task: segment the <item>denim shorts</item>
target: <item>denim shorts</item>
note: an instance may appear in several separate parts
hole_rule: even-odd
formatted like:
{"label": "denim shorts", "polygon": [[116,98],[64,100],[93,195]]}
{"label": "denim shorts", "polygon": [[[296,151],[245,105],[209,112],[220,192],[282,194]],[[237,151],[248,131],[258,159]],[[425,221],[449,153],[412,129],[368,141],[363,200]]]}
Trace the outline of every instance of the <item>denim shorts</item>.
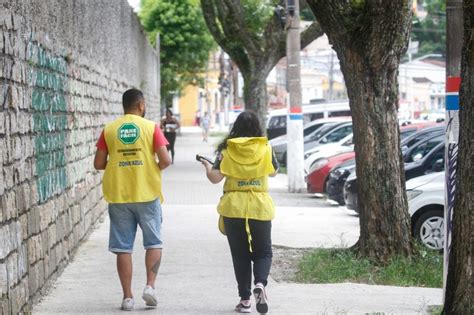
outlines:
{"label": "denim shorts", "polygon": [[159,199],[150,202],[136,203],[115,203],[109,204],[108,209],[110,221],[109,251],[116,253],[132,253],[138,224],[141,228],[143,236],[143,244],[145,249],[152,249],[156,248],[161,249],[163,246],[161,238],[162,211]]}

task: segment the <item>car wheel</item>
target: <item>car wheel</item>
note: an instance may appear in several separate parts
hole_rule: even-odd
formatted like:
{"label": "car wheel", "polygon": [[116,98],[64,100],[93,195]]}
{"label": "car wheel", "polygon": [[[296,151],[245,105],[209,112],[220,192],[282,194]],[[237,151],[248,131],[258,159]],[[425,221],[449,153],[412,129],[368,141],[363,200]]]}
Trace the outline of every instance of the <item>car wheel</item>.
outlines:
{"label": "car wheel", "polygon": [[419,240],[427,247],[434,250],[439,250],[443,249],[444,245],[444,211],[439,209],[431,209],[422,214],[416,221],[414,227],[414,234],[415,238]]}
{"label": "car wheel", "polygon": [[323,193],[327,195],[328,193],[328,189],[329,173],[325,180],[323,186]]}

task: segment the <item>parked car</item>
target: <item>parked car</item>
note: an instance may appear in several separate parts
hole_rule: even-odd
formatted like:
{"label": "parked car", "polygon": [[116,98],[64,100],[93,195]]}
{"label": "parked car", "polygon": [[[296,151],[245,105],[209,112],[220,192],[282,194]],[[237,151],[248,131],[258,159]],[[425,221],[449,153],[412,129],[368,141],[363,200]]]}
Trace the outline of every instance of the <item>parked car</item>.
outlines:
{"label": "parked car", "polygon": [[[341,120],[338,119],[322,122],[321,121],[321,126],[312,132],[305,136],[304,140],[305,142],[310,141],[317,141],[322,138],[326,135],[332,130],[337,128],[343,124],[348,122],[345,120]],[[280,142],[273,138],[270,142],[272,146],[274,152],[277,159],[282,165],[286,165],[287,151],[287,141],[282,141]]]}
{"label": "parked car", "polygon": [[[325,101],[317,104],[307,104],[302,106],[303,114],[303,118],[306,123],[318,119],[335,117],[346,116],[350,116],[349,102],[346,100],[344,101],[333,101],[329,102]],[[285,107],[284,109],[271,110],[268,114],[267,125],[267,135],[268,139],[272,139],[282,135],[286,134],[286,128],[288,111]]]}
{"label": "parked car", "polygon": [[406,180],[420,176],[430,173],[444,171],[445,147],[445,143],[441,142],[428,153],[423,159],[413,162],[409,163],[405,163],[405,176]]}
{"label": "parked car", "polygon": [[444,123],[442,121],[438,121],[432,120],[432,121],[421,119],[417,119],[419,120],[411,120],[399,121],[399,124],[401,127],[406,126],[415,127],[418,129],[422,129],[439,125],[440,123]]}
{"label": "parked car", "polygon": [[400,127],[400,137],[401,141],[402,141],[408,137],[416,133],[418,130],[417,128],[407,127]]}
{"label": "parked car", "polygon": [[428,154],[437,146],[445,141],[445,134],[436,134],[430,137],[426,137],[415,144],[406,150],[403,154],[404,162],[409,163],[418,161],[424,158]]}
{"label": "parked car", "polygon": [[325,192],[326,183],[330,170],[336,166],[350,159],[353,159],[355,154],[354,152],[345,153],[327,158],[322,158],[316,161],[310,169],[305,179],[307,184],[307,189],[309,193],[321,193]]}
{"label": "parked car", "polygon": [[304,163],[304,167],[306,174],[312,165],[317,160],[321,158],[326,158],[331,156],[338,155],[344,153],[353,151],[354,147],[353,141],[353,137],[352,133],[335,143],[324,144],[316,147],[312,149],[305,153],[304,158],[305,158]]}
{"label": "parked car", "polygon": [[438,172],[414,178],[406,182],[406,189],[413,236],[420,241],[427,247],[431,249],[438,250],[443,249],[444,243],[444,198],[445,176],[445,172]]}
{"label": "parked car", "polygon": [[[445,125],[435,123],[436,127],[429,127],[419,130],[417,128],[421,126],[429,125],[431,124],[414,124],[412,125],[404,126],[400,127],[401,137],[407,130],[411,132],[411,128],[416,128],[417,132],[406,137],[401,143],[405,162],[411,162],[422,159],[427,154],[438,144],[444,141]],[[329,177],[326,190],[329,199],[334,200],[342,205],[346,204],[343,197],[343,187],[350,173],[355,172],[355,161],[348,166],[340,166],[333,169],[330,174]]]}
{"label": "parked car", "polygon": [[403,124],[399,127],[400,133],[400,137],[401,141],[402,141],[412,135],[421,131],[425,129],[429,129],[435,126],[436,126],[440,125],[432,122],[422,122],[424,123],[407,124]]}
{"label": "parked car", "polygon": [[[446,130],[446,125],[442,124],[437,124],[437,125],[433,127],[429,127],[421,129],[418,129],[416,133],[411,134],[407,137],[401,140],[401,143],[402,147],[405,146],[409,147],[414,144],[426,137],[431,136],[435,134],[444,134]],[[403,127],[400,127],[401,131]]]}
{"label": "parked car", "polygon": [[[343,188],[346,181],[350,174],[355,171],[355,159],[343,164],[335,168],[330,172],[326,190],[329,199],[337,201],[339,204],[344,205],[345,203],[343,195]],[[428,140],[422,140],[420,141],[405,152],[404,157],[404,162],[411,162],[422,159],[427,154],[437,145],[443,141],[444,141],[444,135],[440,134]]]}
{"label": "parked car", "polygon": [[445,128],[446,128],[443,124],[442,126],[432,127],[424,129],[421,130],[414,134],[413,134],[406,138],[401,141],[402,153],[406,156],[409,149],[417,144],[423,143],[422,142],[422,141],[427,139],[431,139],[437,136],[444,136],[445,134]]}
{"label": "parked car", "polygon": [[316,132],[313,136],[309,137],[308,141],[305,141],[304,148],[304,152],[306,153],[310,150],[318,146],[332,143],[336,143],[352,133],[352,122],[346,122],[340,124],[337,126],[326,132],[320,131],[322,132]]}
{"label": "parked car", "polygon": [[[303,132],[303,140],[305,141],[309,140],[309,137],[322,127],[328,124],[332,124],[341,123],[346,121],[350,121],[351,117],[337,117],[335,118],[317,119],[308,123],[304,125]],[[286,157],[287,145],[288,139],[286,134],[285,134],[272,139],[269,142],[273,149],[278,160],[280,161],[284,158],[286,162]]]}
{"label": "parked car", "polygon": [[337,202],[341,205],[345,204],[344,198],[343,191],[344,184],[348,176],[353,172],[355,172],[355,157],[333,168],[330,172],[327,180],[326,187],[326,192],[328,196],[328,199],[333,200]]}
{"label": "parked car", "polygon": [[[405,175],[406,181],[410,179],[431,173],[444,171],[444,153],[445,143],[440,143],[427,154],[423,159],[410,163],[405,163]],[[355,172],[352,172],[347,179],[344,185],[344,200],[347,208],[358,212],[357,197],[357,178]]]}

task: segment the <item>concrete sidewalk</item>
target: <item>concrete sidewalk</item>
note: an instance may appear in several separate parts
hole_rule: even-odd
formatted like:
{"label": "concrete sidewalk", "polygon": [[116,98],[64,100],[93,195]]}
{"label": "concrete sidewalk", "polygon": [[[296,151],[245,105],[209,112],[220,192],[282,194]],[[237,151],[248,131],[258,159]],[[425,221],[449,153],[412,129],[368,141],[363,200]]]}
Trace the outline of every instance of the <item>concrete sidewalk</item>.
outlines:
{"label": "concrete sidewalk", "polygon": [[[238,301],[236,283],[234,278],[231,259],[226,239],[217,231],[217,220],[216,205],[222,192],[222,184],[212,185],[206,180],[203,167],[193,159],[196,153],[212,156],[213,146],[201,143],[199,134],[185,133],[177,139],[175,164],[163,174],[163,188],[165,196],[163,230],[165,245],[162,264],[157,281],[157,289],[159,304],[157,309],[146,309],[141,294],[145,282],[144,253],[139,234],[135,243],[134,264],[134,275],[135,313],[152,314],[234,314],[233,307]],[[270,279],[268,290],[271,314],[361,314],[379,312],[390,314],[424,314],[427,306],[442,303],[442,291],[438,289],[377,286],[346,283],[340,284],[308,284],[278,283]],[[109,226],[108,217],[104,216],[103,222],[99,224],[88,240],[80,248],[74,258],[46,297],[32,309],[34,314],[80,313],[99,314],[120,313],[121,291],[115,267],[115,256],[107,251],[108,231]],[[286,178],[280,175],[271,180],[272,194],[277,205],[277,217],[273,224],[273,244],[294,247],[330,247],[353,244],[358,238],[358,219],[343,208],[327,206],[324,201],[310,198],[305,195],[292,195],[285,192]]]}

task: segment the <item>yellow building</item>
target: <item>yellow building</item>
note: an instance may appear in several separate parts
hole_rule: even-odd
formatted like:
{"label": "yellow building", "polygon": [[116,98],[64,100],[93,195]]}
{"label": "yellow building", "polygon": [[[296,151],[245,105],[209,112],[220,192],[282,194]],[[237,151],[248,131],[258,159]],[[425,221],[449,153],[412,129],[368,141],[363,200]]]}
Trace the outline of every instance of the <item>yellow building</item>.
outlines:
{"label": "yellow building", "polygon": [[202,116],[206,112],[210,113],[211,121],[211,125],[216,124],[216,115],[220,110],[220,94],[218,80],[220,71],[219,68],[219,52],[215,52],[209,57],[208,71],[202,75],[204,82],[204,87],[202,88],[196,85],[189,85],[185,87],[180,96],[178,102],[178,108],[181,124],[183,126],[191,126],[195,125],[196,112]]}
{"label": "yellow building", "polygon": [[190,126],[194,125],[195,121],[195,116],[198,109],[199,87],[194,85],[188,85],[183,91],[179,100],[179,107],[180,121],[182,126]]}

